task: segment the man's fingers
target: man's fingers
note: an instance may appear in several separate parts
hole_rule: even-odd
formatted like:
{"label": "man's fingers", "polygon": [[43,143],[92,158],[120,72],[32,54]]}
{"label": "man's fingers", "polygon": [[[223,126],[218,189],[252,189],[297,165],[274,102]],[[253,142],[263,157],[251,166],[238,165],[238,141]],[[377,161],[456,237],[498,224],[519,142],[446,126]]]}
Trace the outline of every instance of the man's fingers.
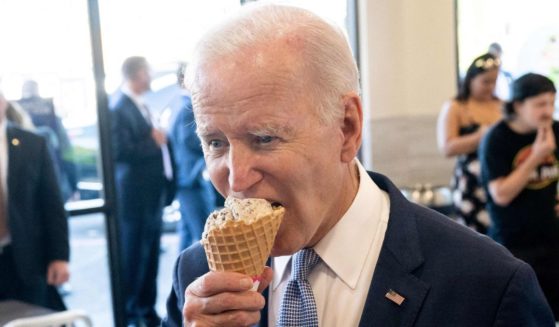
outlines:
{"label": "man's fingers", "polygon": [[252,326],[256,324],[260,321],[260,311],[251,311],[253,312],[245,311],[232,311],[216,316],[216,326]]}
{"label": "man's fingers", "polygon": [[538,128],[536,138],[536,143],[541,142],[545,140],[545,126],[541,125]]}
{"label": "man's fingers", "polygon": [[[250,290],[252,285],[252,280],[241,274],[208,273],[201,278],[192,283],[185,291],[185,301],[183,309],[183,317],[187,325],[192,323],[210,326],[248,326],[256,324],[260,318],[260,311],[265,305],[265,299],[261,294]],[[244,279],[248,279],[249,283],[242,282]]]}
{"label": "man's fingers", "polygon": [[70,275],[67,262],[59,261],[55,261],[48,265],[47,274],[47,284],[57,286],[69,280]]}
{"label": "man's fingers", "polygon": [[555,144],[555,136],[553,132],[553,130],[551,126],[547,126],[545,130],[546,130],[546,137],[548,140],[554,144]]}
{"label": "man's fingers", "polygon": [[56,269],[50,269],[48,273],[47,282],[50,285],[58,286],[65,282],[69,279],[69,275],[63,271],[60,271]]}
{"label": "man's fingers", "polygon": [[192,303],[196,307],[196,311],[207,315],[218,314],[229,311],[259,311],[265,306],[265,300],[263,296],[256,292],[246,291],[244,292],[228,292],[219,294],[206,298],[197,298],[196,303]]}
{"label": "man's fingers", "polygon": [[258,292],[261,292],[265,290],[271,282],[273,278],[273,270],[269,267],[265,267],[264,271],[263,272],[260,277],[261,278],[259,287],[258,288]]}
{"label": "man's fingers", "polygon": [[245,326],[252,326],[257,324],[260,320],[261,316],[260,311],[247,311],[235,310],[213,315],[207,315],[189,316],[185,309],[184,316],[184,325],[207,326],[224,326],[228,327]]}
{"label": "man's fingers", "polygon": [[69,275],[68,271],[64,271],[56,276],[58,277],[56,283],[57,286],[62,284],[68,281],[69,279]]}
{"label": "man's fingers", "polygon": [[243,274],[232,272],[211,272],[202,276],[189,285],[186,291],[198,297],[208,297],[219,293],[228,292],[238,292],[250,290],[253,283],[251,278]]}
{"label": "man's fingers", "polygon": [[68,281],[69,277],[70,277],[68,273],[64,271],[59,271],[55,269],[50,269],[48,273],[47,280],[47,284],[57,286],[62,284]]}
{"label": "man's fingers", "polygon": [[47,284],[52,285],[54,285],[55,281],[55,273],[54,269],[50,268],[49,268],[47,272]]}

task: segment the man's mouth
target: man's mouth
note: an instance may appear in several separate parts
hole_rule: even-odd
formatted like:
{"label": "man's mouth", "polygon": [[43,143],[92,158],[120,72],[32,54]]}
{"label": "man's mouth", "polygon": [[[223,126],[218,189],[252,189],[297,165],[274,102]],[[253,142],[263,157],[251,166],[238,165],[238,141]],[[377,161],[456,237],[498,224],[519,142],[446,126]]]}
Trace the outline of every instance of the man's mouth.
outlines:
{"label": "man's mouth", "polygon": [[272,207],[276,208],[277,207],[283,207],[283,206],[280,202],[274,201],[270,201],[272,206]]}

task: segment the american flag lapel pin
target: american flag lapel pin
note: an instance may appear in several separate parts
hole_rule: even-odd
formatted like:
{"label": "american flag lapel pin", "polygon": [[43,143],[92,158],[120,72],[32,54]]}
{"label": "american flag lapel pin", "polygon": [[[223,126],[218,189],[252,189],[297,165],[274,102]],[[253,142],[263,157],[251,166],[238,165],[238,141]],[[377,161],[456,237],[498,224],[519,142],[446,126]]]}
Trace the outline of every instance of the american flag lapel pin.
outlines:
{"label": "american flag lapel pin", "polygon": [[389,289],[387,293],[386,292],[385,297],[399,306],[404,302],[405,298],[403,296],[391,289]]}

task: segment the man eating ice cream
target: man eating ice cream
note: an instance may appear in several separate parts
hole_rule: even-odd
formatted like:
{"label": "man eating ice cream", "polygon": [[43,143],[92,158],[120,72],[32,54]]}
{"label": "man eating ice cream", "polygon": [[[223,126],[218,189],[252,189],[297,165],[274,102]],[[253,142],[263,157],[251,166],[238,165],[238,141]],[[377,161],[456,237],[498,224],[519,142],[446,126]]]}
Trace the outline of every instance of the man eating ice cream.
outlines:
{"label": "man eating ice cream", "polygon": [[240,273],[210,271],[202,245],[194,245],[182,253],[175,266],[173,288],[168,300],[164,326],[247,326],[257,324],[261,326],[507,326],[551,326],[553,319],[531,269],[492,241],[456,224],[435,212],[407,202],[396,187],[384,176],[367,172],[356,158],[361,143],[363,118],[357,69],[346,39],[338,29],[308,11],[289,6],[252,4],[245,7],[235,16],[222,23],[201,39],[185,85],[192,91],[194,112],[211,180],[222,195],[238,198],[261,198],[284,207],[285,213],[271,251],[271,267],[263,271],[259,291],[251,291],[252,277]]}

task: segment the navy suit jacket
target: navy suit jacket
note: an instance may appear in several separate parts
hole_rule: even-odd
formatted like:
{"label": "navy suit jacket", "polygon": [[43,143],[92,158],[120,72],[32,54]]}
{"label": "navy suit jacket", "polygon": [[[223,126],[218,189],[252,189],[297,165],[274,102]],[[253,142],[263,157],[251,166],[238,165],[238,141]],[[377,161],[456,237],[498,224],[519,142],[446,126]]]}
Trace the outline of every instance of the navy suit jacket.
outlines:
{"label": "navy suit jacket", "polygon": [[[25,131],[14,126],[8,125],[6,130],[8,151],[8,178],[7,182],[8,190],[8,221],[15,266],[21,280],[28,285],[36,285],[38,289],[46,286],[46,275],[48,264],[55,260],[69,261],[69,246],[67,218],[51,155],[46,142],[43,138],[33,133]],[[58,304],[50,306],[58,309],[63,309]],[[54,300],[61,304],[60,299]]]}
{"label": "navy suit jacket", "polygon": [[[396,187],[384,176],[370,172],[375,183],[390,196],[390,216],[385,238],[367,297],[359,326],[422,326],[426,327],[453,326],[508,326],[555,326],[555,322],[532,269],[525,263],[515,258],[504,248],[487,237],[472,231],[431,210],[407,201]],[[203,249],[198,243],[184,251],[178,259],[174,271],[173,288],[167,302],[167,315],[162,326],[181,326],[181,310],[184,304],[184,291],[193,280],[209,270]],[[390,288],[406,298],[400,306],[385,297]],[[261,326],[267,326],[266,307],[262,313]]]}
{"label": "navy suit jacket", "polygon": [[203,172],[206,166],[203,152],[200,141],[196,133],[196,129],[190,96],[186,95],[180,95],[171,105],[172,110],[177,112],[169,133],[169,138],[174,145],[173,150],[175,164],[174,169],[177,188],[200,188],[209,181],[203,179]]}
{"label": "navy suit jacket", "polygon": [[161,149],[151,136],[152,128],[130,97],[120,92],[115,95],[114,103],[111,109],[112,146],[115,163],[115,178],[118,198],[120,203],[119,211],[122,211],[121,216],[126,216],[128,212],[123,208],[133,207],[140,197],[138,193],[147,192],[155,194],[163,194],[163,189],[169,191],[169,187],[173,185],[174,181],[167,181],[164,175],[163,160]]}
{"label": "navy suit jacket", "polygon": [[116,162],[116,168],[117,179],[135,179],[145,175],[163,177],[163,162],[161,150],[151,136],[152,127],[146,120],[130,97],[122,93],[117,93],[117,98],[111,112],[111,123],[113,138],[113,148],[114,158]]}

